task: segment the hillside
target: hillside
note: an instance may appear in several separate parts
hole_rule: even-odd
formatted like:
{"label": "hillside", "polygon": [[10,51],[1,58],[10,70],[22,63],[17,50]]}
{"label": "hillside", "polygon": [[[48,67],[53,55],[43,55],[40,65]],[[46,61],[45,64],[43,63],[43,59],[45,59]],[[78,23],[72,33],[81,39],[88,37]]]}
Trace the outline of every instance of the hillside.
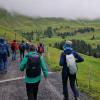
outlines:
{"label": "hillside", "polygon": [[[64,24],[65,22],[65,20],[63,19],[58,19],[54,18],[50,19],[48,18],[42,18],[44,19],[40,18],[33,18],[35,19],[21,15],[15,13],[11,14],[5,10],[4,9],[0,9],[0,36],[3,36],[5,32],[9,33],[9,35],[7,35],[7,38],[10,39],[14,38],[13,34],[10,33],[15,32],[19,33],[25,31],[27,32],[28,30],[29,32],[33,30],[34,31],[39,30],[37,31],[42,31],[48,27],[48,26],[52,26],[56,27],[60,25],[60,24]],[[10,34],[10,38],[9,36]]]}
{"label": "hillside", "polygon": [[61,18],[33,18],[22,15],[20,15],[16,13],[14,13],[12,14],[3,9],[0,9],[0,36],[5,36],[5,32],[7,33],[5,38],[8,40],[11,40],[15,38],[14,32],[18,33],[17,35],[17,39],[19,40],[23,38],[20,35],[20,33],[25,32],[37,31],[43,33],[46,28],[47,30],[47,27],[58,28],[58,29],[64,26],[67,26],[65,27],[69,26],[72,28],[68,29],[63,29],[63,28],[57,31],[60,32],[72,30],[74,30],[81,27],[86,27],[91,26],[89,27],[94,27],[97,31],[100,30],[100,20],[88,21],[90,20],[69,20]]}

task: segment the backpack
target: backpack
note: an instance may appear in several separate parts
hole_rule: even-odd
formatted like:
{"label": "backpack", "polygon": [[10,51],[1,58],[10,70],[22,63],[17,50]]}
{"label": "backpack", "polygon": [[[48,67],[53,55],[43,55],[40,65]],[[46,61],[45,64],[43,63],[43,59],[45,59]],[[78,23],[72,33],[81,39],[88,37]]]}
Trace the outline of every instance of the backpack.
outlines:
{"label": "backpack", "polygon": [[14,51],[16,50],[16,43],[12,43],[11,46],[11,50]]}
{"label": "backpack", "polygon": [[31,55],[28,56],[28,58],[26,66],[26,73],[27,77],[32,78],[39,76],[41,73],[40,59],[40,58],[39,54],[34,54],[33,56]]}
{"label": "backpack", "polygon": [[20,44],[20,50],[23,51],[25,50],[25,44]]}
{"label": "backpack", "polygon": [[0,42],[0,62],[3,58],[7,58],[7,52],[6,45],[5,44],[1,44]]}
{"label": "backpack", "polygon": [[5,55],[7,55],[7,51],[6,46],[5,44],[1,44],[0,42],[0,54]]}
{"label": "backpack", "polygon": [[39,46],[38,49],[39,53],[43,53],[44,52],[44,48],[41,46]]}
{"label": "backpack", "polygon": [[73,54],[68,54],[70,55],[66,55],[66,60],[67,66],[69,69],[69,71],[71,75],[76,74],[77,70],[76,62],[75,61],[75,56],[74,58]]}

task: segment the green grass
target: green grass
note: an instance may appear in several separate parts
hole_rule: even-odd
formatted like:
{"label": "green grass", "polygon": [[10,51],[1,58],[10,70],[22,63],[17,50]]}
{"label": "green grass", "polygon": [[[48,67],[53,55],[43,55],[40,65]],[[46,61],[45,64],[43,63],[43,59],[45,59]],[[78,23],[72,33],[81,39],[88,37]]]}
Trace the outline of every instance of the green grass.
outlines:
{"label": "green grass", "polygon": [[56,37],[52,38],[45,38],[40,41],[42,41],[46,44],[45,45],[51,44],[52,45],[56,42],[61,42],[63,39],[60,37]]}
{"label": "green grass", "polygon": [[[100,91],[100,76],[99,78],[100,72],[100,66],[99,68],[100,64],[100,59],[98,59],[84,55],[81,54],[81,55],[84,59],[85,61],[81,63],[78,64],[78,72],[77,76],[80,90],[85,92],[89,94],[90,96],[94,98],[94,100],[100,100],[100,95],[99,97]],[[50,68],[54,71],[59,71],[60,69],[59,63],[59,59],[61,51],[55,48],[49,47],[48,46],[48,50],[46,54],[48,65],[49,63]],[[89,79],[90,81],[90,89],[89,86]]]}
{"label": "green grass", "polygon": [[59,71],[60,69],[59,65],[57,64],[59,64],[59,60],[60,52],[58,49],[50,47],[47,47],[46,58],[48,59],[46,59],[48,64],[53,71]]}
{"label": "green grass", "polygon": [[[45,42],[44,43],[48,45],[48,44],[52,44],[52,45],[57,42],[60,42],[64,40],[73,40],[71,39],[78,40],[82,40],[86,42],[86,43],[92,45],[90,46],[95,47],[99,44],[100,46],[100,34],[97,30],[96,32],[92,33],[94,32],[90,33],[84,34],[77,34],[73,36],[68,36],[64,39],[63,39],[60,37],[47,38],[41,40]],[[94,41],[93,39],[92,41],[91,39],[94,33],[95,37]]]}
{"label": "green grass", "polygon": [[[94,47],[96,47],[99,43],[100,45],[100,35],[99,31],[95,31],[97,32],[93,32],[85,34],[78,34],[73,36],[69,36],[65,38],[69,40],[75,39],[78,40],[83,40],[87,43],[93,46]],[[92,35],[95,35],[95,39],[93,40],[90,39],[94,36]]]}

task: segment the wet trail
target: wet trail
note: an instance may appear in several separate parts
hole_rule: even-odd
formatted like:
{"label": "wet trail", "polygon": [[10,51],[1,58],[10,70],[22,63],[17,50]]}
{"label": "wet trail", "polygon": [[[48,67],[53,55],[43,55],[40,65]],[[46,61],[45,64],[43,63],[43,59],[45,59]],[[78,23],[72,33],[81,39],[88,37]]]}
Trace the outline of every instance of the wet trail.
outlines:
{"label": "wet trail", "polygon": [[[9,60],[9,64],[7,65],[9,65],[7,74],[4,75],[0,75],[0,100],[27,100],[26,91],[25,89],[25,85],[23,79],[22,74],[19,70],[19,64],[20,64],[17,60],[12,62],[11,59],[11,57]],[[57,72],[49,72],[49,76],[47,81],[43,80],[45,79],[43,77],[39,87],[38,100],[63,100],[62,90],[61,77],[61,73],[59,72],[55,73]],[[80,96],[81,100],[90,100],[90,99],[86,94],[82,93],[80,93]],[[70,89],[70,88],[69,86],[69,91],[70,99],[68,100],[74,100],[72,92]]]}

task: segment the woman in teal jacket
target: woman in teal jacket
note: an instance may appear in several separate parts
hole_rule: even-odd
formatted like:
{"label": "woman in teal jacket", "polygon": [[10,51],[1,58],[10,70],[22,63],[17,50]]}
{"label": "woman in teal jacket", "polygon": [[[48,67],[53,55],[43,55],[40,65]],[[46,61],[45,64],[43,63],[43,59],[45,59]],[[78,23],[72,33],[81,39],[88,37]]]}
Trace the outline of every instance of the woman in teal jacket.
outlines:
{"label": "woman in teal jacket", "polygon": [[[26,75],[25,76],[26,89],[28,98],[28,100],[37,100],[38,87],[41,80],[41,74],[35,77],[31,77],[31,78]],[[26,57],[31,55],[34,56],[34,54],[40,55],[36,52],[36,50],[35,46],[31,45],[30,48],[30,52],[27,54],[25,56],[22,61],[20,65],[20,70],[23,71],[24,71],[25,68],[26,70],[26,66],[28,59],[28,57]],[[46,65],[42,56],[40,56],[40,65],[44,75],[45,79],[46,79],[48,75],[48,71],[47,70]]]}

